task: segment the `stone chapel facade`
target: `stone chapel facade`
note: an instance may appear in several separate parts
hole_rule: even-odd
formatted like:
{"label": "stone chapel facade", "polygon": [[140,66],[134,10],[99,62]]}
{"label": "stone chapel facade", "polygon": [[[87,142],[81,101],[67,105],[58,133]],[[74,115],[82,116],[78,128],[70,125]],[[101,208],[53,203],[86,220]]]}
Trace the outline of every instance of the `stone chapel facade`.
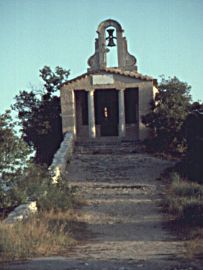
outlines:
{"label": "stone chapel facade", "polygon": [[[151,135],[151,131],[142,124],[142,116],[148,113],[151,108],[150,103],[157,91],[156,84],[156,80],[151,77],[138,73],[135,57],[129,54],[127,47],[127,40],[123,35],[124,31],[121,26],[117,21],[109,19],[99,24],[97,31],[98,37],[95,41],[95,53],[89,58],[88,63],[89,67],[86,73],[64,83],[60,90],[61,100],[63,134],[71,131],[76,139],[94,139],[100,137],[117,137],[124,140],[143,140]],[[116,45],[117,47],[118,67],[107,67],[107,55],[109,51],[108,46],[112,47]],[[113,30],[116,30],[116,37],[113,36]]]}

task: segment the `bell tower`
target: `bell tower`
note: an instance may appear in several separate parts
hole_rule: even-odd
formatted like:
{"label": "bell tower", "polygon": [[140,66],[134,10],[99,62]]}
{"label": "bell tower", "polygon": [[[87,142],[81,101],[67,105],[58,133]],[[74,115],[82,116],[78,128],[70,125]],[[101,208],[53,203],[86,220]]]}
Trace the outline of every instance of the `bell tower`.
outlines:
{"label": "bell tower", "polygon": [[[98,71],[107,68],[107,55],[110,49],[106,47],[110,47],[117,46],[117,53],[118,67],[115,68],[117,68],[128,71],[137,71],[137,67],[136,64],[137,60],[136,59],[133,55],[129,54],[127,47],[127,41],[125,37],[123,35],[124,31],[121,26],[118,22],[114,20],[109,19],[100,23],[97,30],[98,37],[95,40],[95,53],[89,58],[88,63],[89,67],[88,71]],[[116,31],[116,36],[114,36],[114,28]],[[109,37],[106,37],[106,32],[108,32]],[[112,28],[108,27],[113,27],[113,30]],[[116,39],[116,43],[115,45],[115,41]]]}

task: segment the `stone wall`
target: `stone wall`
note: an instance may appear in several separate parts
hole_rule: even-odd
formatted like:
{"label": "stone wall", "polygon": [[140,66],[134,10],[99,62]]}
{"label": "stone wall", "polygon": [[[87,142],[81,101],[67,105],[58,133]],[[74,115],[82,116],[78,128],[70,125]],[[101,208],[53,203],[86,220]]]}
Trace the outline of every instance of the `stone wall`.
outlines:
{"label": "stone wall", "polygon": [[64,139],[61,144],[59,149],[58,150],[55,154],[51,166],[50,164],[49,170],[51,171],[53,183],[55,183],[58,181],[59,177],[63,176],[63,175],[65,171],[66,165],[71,159],[74,147],[74,141],[73,134],[69,132],[67,132],[64,137]]}

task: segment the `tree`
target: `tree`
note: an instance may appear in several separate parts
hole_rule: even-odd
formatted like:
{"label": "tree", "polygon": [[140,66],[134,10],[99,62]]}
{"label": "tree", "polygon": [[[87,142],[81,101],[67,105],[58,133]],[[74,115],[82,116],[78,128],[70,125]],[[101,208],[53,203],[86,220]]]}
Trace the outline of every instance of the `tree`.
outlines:
{"label": "tree", "polygon": [[16,205],[16,200],[13,192],[13,188],[16,184],[17,180],[23,175],[23,171],[29,166],[30,162],[30,158],[31,150],[25,143],[22,138],[18,137],[16,133],[15,127],[15,123],[14,123],[10,114],[10,111],[6,111],[4,114],[0,115],[0,211],[2,208],[9,207]]}
{"label": "tree", "polygon": [[25,143],[22,138],[19,138],[16,133],[15,128],[15,123],[14,123],[10,114],[10,111],[6,111],[4,114],[0,115],[0,171],[2,175],[2,179],[6,177],[6,175],[18,174],[26,165],[29,159],[29,156],[31,152],[31,150]]}
{"label": "tree", "polygon": [[67,79],[69,74],[69,70],[65,70],[60,67],[56,67],[54,73],[49,66],[44,66],[40,71],[40,76],[44,82],[44,89],[40,92],[32,91],[20,91],[19,95],[16,96],[16,101],[12,108],[18,112],[18,117],[20,121],[24,141],[34,148],[35,152],[35,162],[39,164],[45,164],[50,165],[54,154],[58,148],[62,140],[62,132],[60,98],[55,94],[61,86]]}
{"label": "tree", "polygon": [[16,132],[16,124],[12,119],[10,111],[6,111],[4,114],[0,115],[0,212],[1,216],[9,212],[22,203],[26,203],[31,200],[37,201],[37,205],[41,210],[60,209],[67,209],[71,207],[74,198],[72,189],[70,189],[67,182],[63,178],[59,178],[57,184],[52,184],[52,178],[50,173],[46,167],[34,163],[31,154],[32,150]]}
{"label": "tree", "polygon": [[191,104],[190,87],[186,82],[182,82],[176,77],[165,79],[163,76],[158,88],[159,92],[157,93],[154,101],[152,104],[152,112],[151,112],[143,117],[143,123],[148,127],[154,129],[154,137],[148,143],[152,150],[165,151],[170,151],[177,150],[178,146],[182,144],[184,139],[182,129],[183,124],[189,112]]}

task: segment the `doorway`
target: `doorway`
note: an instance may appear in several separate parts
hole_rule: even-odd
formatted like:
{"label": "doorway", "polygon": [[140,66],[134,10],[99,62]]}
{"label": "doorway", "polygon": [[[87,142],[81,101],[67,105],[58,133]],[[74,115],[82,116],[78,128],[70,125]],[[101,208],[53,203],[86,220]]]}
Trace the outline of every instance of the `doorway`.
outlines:
{"label": "doorway", "polygon": [[118,92],[115,90],[110,89],[107,89],[103,90],[96,90],[95,93],[95,107],[96,125],[100,125],[100,135],[103,136],[118,136]]}

